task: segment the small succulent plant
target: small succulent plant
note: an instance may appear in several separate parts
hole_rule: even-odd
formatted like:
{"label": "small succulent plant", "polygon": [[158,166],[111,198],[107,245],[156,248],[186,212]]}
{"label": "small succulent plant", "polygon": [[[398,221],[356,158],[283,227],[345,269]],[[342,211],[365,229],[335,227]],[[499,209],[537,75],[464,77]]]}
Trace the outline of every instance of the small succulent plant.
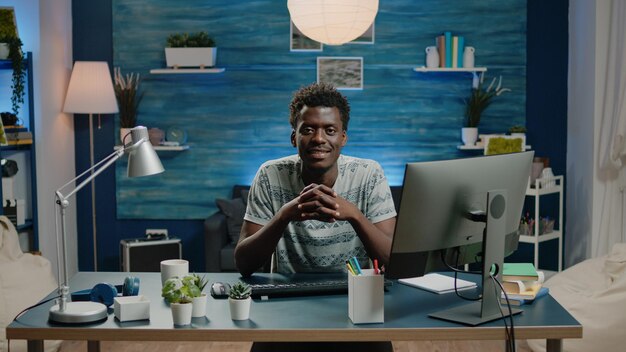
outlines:
{"label": "small succulent plant", "polygon": [[231,286],[230,290],[229,295],[230,298],[240,300],[247,299],[251,294],[251,290],[250,286],[240,281]]}
{"label": "small succulent plant", "polygon": [[215,40],[209,36],[207,32],[199,32],[197,33],[179,33],[170,35],[167,39],[167,47],[175,48],[188,47],[215,47]]}
{"label": "small succulent plant", "polygon": [[162,289],[162,298],[163,296],[168,303],[191,303],[193,297],[198,297],[201,295],[201,291],[198,286],[195,285],[195,277],[188,275],[183,278],[174,277],[167,280]]}

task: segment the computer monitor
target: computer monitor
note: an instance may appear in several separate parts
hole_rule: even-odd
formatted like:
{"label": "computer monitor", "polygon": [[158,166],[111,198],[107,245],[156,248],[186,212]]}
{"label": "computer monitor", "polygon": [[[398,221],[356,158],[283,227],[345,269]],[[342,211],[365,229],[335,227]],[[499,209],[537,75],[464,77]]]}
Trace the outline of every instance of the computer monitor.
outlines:
{"label": "computer monitor", "polygon": [[[445,316],[440,318],[456,321],[458,315],[470,315],[469,321],[460,321],[474,326],[500,317],[500,292],[488,275],[495,265],[495,277],[500,276],[503,258],[516,249],[519,237],[518,230],[533,156],[532,152],[495,155],[461,159],[408,163],[405,172],[403,188],[389,262],[385,272],[388,278],[401,278],[421,276],[429,272],[445,269],[444,261],[453,266],[478,262],[483,264],[483,299],[475,313],[469,306],[466,313],[452,312],[453,317]],[[473,318],[478,313],[478,320]]]}

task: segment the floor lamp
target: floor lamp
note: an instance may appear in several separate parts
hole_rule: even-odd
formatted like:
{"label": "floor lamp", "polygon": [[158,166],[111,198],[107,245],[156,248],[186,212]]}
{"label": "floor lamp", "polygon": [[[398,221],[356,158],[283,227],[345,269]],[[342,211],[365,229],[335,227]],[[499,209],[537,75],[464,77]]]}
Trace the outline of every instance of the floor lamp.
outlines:
{"label": "floor lamp", "polygon": [[[90,164],[93,176],[94,158],[94,147],[93,124],[92,114],[112,114],[118,112],[118,107],[114,92],[110,71],[107,62],[80,61],[76,61],[73,68],[65,100],[63,111],[67,113],[82,114],[89,114],[90,152]],[[94,270],[98,271],[97,252],[97,241],[95,197],[95,182],[91,182],[91,189],[92,217],[92,229],[94,260]]]}
{"label": "floor lamp", "polygon": [[[50,308],[49,317],[51,321],[62,323],[90,323],[105,319],[107,315],[107,308],[104,304],[96,302],[73,302],[69,301],[70,294],[67,269],[66,222],[66,209],[69,205],[69,199],[89,183],[93,183],[94,178],[125,154],[128,154],[128,177],[137,177],[157,174],[165,171],[158,156],[150,144],[146,126],[136,126],[130,132],[131,141],[122,148],[114,152],[58,189],[55,193],[55,204],[59,211],[55,219],[61,218],[61,238],[59,238],[59,226],[55,223],[55,228],[57,239],[57,250],[59,254],[59,262],[58,267],[60,284],[58,290],[60,297],[55,305]],[[63,194],[64,190],[79,180],[83,180],[68,193]]]}

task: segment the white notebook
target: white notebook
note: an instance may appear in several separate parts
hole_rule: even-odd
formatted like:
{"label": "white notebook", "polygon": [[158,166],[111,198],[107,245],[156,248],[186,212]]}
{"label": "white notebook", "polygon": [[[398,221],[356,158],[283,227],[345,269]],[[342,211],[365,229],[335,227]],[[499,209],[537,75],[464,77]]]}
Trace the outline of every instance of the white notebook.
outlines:
{"label": "white notebook", "polygon": [[[406,285],[411,286],[435,293],[441,294],[455,291],[455,279],[452,277],[435,273],[430,273],[423,276],[403,279],[399,279],[398,282]],[[476,287],[476,283],[460,279],[456,279],[457,291],[472,289]]]}

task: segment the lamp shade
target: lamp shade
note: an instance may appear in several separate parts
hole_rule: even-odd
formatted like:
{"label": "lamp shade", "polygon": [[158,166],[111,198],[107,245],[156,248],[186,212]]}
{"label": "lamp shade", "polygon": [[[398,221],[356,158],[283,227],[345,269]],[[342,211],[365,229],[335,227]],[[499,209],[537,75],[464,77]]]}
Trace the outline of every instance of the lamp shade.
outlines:
{"label": "lamp shade", "polygon": [[63,111],[67,113],[81,113],[85,114],[112,113],[116,113],[119,111],[114,92],[111,76],[107,62],[81,61],[76,61],[73,68],[65,100]]}
{"label": "lamp shade", "polygon": [[378,0],[288,0],[287,6],[292,20],[294,24],[303,34],[312,39],[325,44],[334,45],[339,45],[354,40],[363,34],[370,26],[373,23],[378,10]]}
{"label": "lamp shade", "polygon": [[138,177],[151,175],[160,173],[164,171],[162,164],[158,156],[149,141],[149,135],[146,126],[136,126],[131,131],[131,137],[133,145],[143,139],[143,143],[140,143],[136,148],[130,149],[129,154],[127,174],[128,177]]}

